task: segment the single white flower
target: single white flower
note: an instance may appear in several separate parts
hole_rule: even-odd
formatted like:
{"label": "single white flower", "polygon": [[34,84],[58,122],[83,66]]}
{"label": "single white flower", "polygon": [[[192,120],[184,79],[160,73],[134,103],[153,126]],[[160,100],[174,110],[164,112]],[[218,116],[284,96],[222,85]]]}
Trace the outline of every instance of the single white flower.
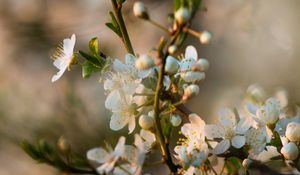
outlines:
{"label": "single white flower", "polygon": [[210,125],[206,125],[205,128],[205,134],[207,138],[212,139],[219,138],[223,139],[222,141],[218,143],[214,149],[214,153],[217,154],[221,154],[227,151],[230,147],[230,145],[238,149],[245,145],[246,139],[244,135],[250,127],[250,125],[246,118],[242,118],[238,121],[236,121],[236,117],[234,113],[229,109],[225,108],[220,111],[219,116],[219,125],[212,124]]}
{"label": "single white flower", "polygon": [[269,98],[261,108],[257,110],[255,119],[259,119],[257,120],[259,123],[263,123],[265,125],[272,125],[276,123],[279,118],[279,116],[281,111],[280,104],[278,100],[274,98]]}
{"label": "single white flower", "polygon": [[108,152],[104,149],[100,147],[101,148],[96,148],[92,149],[87,152],[87,159],[91,161],[98,162],[96,163],[102,164],[97,168],[97,172],[98,172],[101,174],[105,172],[106,173],[110,172],[113,168],[114,168],[115,164],[118,160],[123,154],[125,150],[125,137],[121,136],[114,150]]}
{"label": "single white flower", "polygon": [[290,160],[294,160],[298,158],[299,152],[297,145],[293,142],[290,142],[284,145],[283,146],[281,150],[281,154],[286,158],[284,159]]}
{"label": "single white flower", "polygon": [[208,146],[205,141],[204,130],[205,123],[198,115],[194,114],[190,114],[189,117],[190,123],[187,123],[183,125],[181,129],[181,133],[186,137],[181,139],[180,139],[178,147],[177,145],[174,150],[176,154],[175,156],[181,163],[184,167],[191,166],[197,167],[203,165],[203,164],[206,160],[207,159],[209,150],[208,151]]}
{"label": "single white flower", "polygon": [[291,141],[300,141],[300,123],[292,122],[287,125],[285,134],[287,139],[289,139]]}
{"label": "single white flower", "polygon": [[116,101],[114,106],[112,106],[111,110],[113,113],[111,117],[110,123],[110,127],[111,129],[116,131],[121,129],[128,125],[129,133],[132,133],[135,128],[136,124],[135,117],[136,119],[137,111],[137,106],[134,100],[133,96],[129,95],[124,95],[123,97],[119,99],[115,99]]}
{"label": "single white flower", "polygon": [[188,8],[182,7],[178,9],[175,13],[175,17],[176,21],[180,24],[184,24],[185,23],[190,19],[191,15],[191,14]]}
{"label": "single white flower", "polygon": [[54,60],[53,64],[58,70],[59,68],[59,72],[52,77],[51,81],[54,82],[58,80],[63,74],[66,70],[66,69],[70,69],[70,66],[76,62],[76,59],[74,53],[74,49],[76,38],[75,34],[74,34],[70,37],[72,38],[67,38],[63,40],[63,42],[57,49],[54,55],[53,56]]}
{"label": "single white flower", "polygon": [[194,72],[193,67],[197,64],[198,58],[198,56],[196,48],[192,46],[188,46],[186,49],[184,58],[180,63],[180,67],[179,72],[181,77],[184,81],[193,83],[205,79],[205,74],[206,73],[195,70]]}

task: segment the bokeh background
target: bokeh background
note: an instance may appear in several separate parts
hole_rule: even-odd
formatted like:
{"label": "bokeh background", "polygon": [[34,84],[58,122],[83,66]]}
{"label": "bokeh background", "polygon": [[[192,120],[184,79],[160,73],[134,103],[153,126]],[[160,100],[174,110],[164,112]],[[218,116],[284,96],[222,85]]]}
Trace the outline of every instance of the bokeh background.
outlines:
{"label": "bokeh background", "polygon": [[[104,23],[110,20],[107,12],[111,9],[109,0],[0,0],[0,175],[23,174],[32,174],[56,175],[60,173],[49,166],[36,164],[19,147],[20,140],[27,139],[34,142],[40,138],[44,138],[54,143],[62,135],[71,142],[75,151],[83,153],[90,148],[103,144],[103,140],[108,140],[114,142],[119,134],[109,130],[108,123],[110,114],[103,106],[105,98],[103,87],[98,81],[98,77],[94,76],[87,80],[82,80],[80,67],[73,67],[72,71],[67,73],[56,83],[50,83],[51,76],[57,71],[52,65],[49,55],[50,50],[65,37],[70,37],[74,32],[77,36],[76,49],[86,50],[89,39],[95,36],[99,37],[101,50],[112,57],[123,58],[125,51],[119,39],[106,28]],[[194,111],[209,122],[213,120],[219,107],[224,106],[233,107],[240,102],[248,85],[255,83],[259,83],[271,93],[278,87],[285,87],[290,93],[291,99],[296,102],[300,99],[300,61],[299,36],[300,1],[296,0],[283,1],[279,0],[254,0],[250,1],[238,0],[204,0],[203,5],[207,10],[198,13],[193,27],[196,31],[207,30],[213,33],[212,42],[208,45],[200,45],[196,38],[189,37],[187,43],[195,45],[200,56],[208,59],[211,64],[206,80],[200,85],[200,95],[189,102],[188,106]],[[125,12],[125,19],[128,24],[128,29],[136,52],[145,53],[155,46],[163,32],[149,24],[134,17],[131,10],[133,1],[128,0]],[[152,18],[163,24],[167,21],[166,14],[172,11],[172,1],[150,0],[144,0]]]}

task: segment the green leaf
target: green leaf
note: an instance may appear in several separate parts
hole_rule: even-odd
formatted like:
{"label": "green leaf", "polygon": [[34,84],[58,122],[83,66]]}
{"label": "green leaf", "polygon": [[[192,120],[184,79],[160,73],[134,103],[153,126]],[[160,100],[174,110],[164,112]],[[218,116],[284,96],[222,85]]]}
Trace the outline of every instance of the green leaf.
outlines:
{"label": "green leaf", "polygon": [[89,42],[89,47],[90,51],[93,55],[97,57],[99,54],[99,45],[98,38],[96,37],[94,38],[92,38]]}
{"label": "green leaf", "polygon": [[42,155],[35,147],[35,146],[31,144],[27,141],[23,141],[21,144],[21,148],[33,159],[40,162],[41,161],[43,156]]}
{"label": "green leaf", "polygon": [[242,162],[239,158],[235,157],[229,157],[226,161],[226,167],[229,175],[230,174],[237,174],[239,170],[242,166]]}
{"label": "green leaf", "polygon": [[89,61],[85,61],[82,66],[82,76],[85,80],[85,78],[89,78],[92,73],[98,72],[102,70],[101,68],[95,66],[91,63]]}
{"label": "green leaf", "polygon": [[79,51],[80,55],[85,58],[85,59],[91,63],[96,67],[102,68],[101,67],[103,66],[102,63],[100,63],[98,58],[94,56],[88,54],[82,51]]}
{"label": "green leaf", "polygon": [[122,37],[122,34],[118,23],[113,13],[114,12],[109,12],[109,13],[111,17],[111,22],[107,23],[106,22],[106,26],[112,30],[114,32],[120,37]]}
{"label": "green leaf", "polygon": [[174,0],[173,3],[175,13],[178,9],[179,9],[181,4],[181,0]]}

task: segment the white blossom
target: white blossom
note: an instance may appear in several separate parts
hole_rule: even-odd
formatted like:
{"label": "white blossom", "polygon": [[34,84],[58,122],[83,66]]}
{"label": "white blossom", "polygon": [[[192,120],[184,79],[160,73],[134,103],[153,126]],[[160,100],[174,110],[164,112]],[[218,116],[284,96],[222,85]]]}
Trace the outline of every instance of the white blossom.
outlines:
{"label": "white blossom", "polygon": [[153,116],[149,116],[149,115],[144,114],[140,116],[139,119],[139,124],[143,129],[147,130],[153,127],[154,125],[154,120]]}
{"label": "white blossom", "polygon": [[172,75],[176,73],[177,73],[177,72],[179,68],[179,64],[177,59],[171,56],[168,56],[166,59],[165,71],[168,75]]}
{"label": "white blossom", "polygon": [[59,72],[52,77],[51,81],[54,82],[58,80],[63,74],[66,70],[67,69],[69,70],[71,65],[75,63],[73,62],[76,62],[76,59],[74,53],[74,48],[76,40],[76,37],[74,33],[71,37],[72,38],[67,38],[63,40],[63,42],[57,49],[54,55],[53,56],[54,60],[53,64],[58,70],[59,68]]}
{"label": "white blossom", "polygon": [[133,12],[136,17],[145,18],[147,18],[148,17],[147,10],[143,2],[139,1],[137,1],[136,3],[135,1],[133,8]]}
{"label": "white blossom", "polygon": [[125,150],[125,137],[121,136],[114,150],[108,152],[104,149],[100,147],[101,148],[96,148],[92,149],[87,152],[87,158],[88,160],[96,162],[100,164],[101,165],[97,168],[97,172],[101,173],[100,174],[105,172],[106,173],[110,172],[114,168],[115,164],[118,160],[123,154]]}
{"label": "white blossom", "polygon": [[267,143],[269,142],[267,133],[266,128],[262,127],[264,128],[252,128],[247,131],[245,135],[246,137],[246,142],[250,147],[250,153],[253,154],[258,154],[264,150],[266,146]]}
{"label": "white blossom", "polygon": [[134,103],[134,99],[133,96],[128,95],[124,95],[122,98],[118,99],[116,99],[114,106],[112,106],[111,110],[113,114],[112,114],[110,122],[110,127],[111,129],[116,131],[121,129],[128,125],[129,133],[132,133],[135,128],[136,124],[137,109],[137,105],[138,104]]}
{"label": "white blossom", "polygon": [[193,83],[205,79],[205,74],[206,73],[195,70],[194,72],[193,67],[196,65],[198,60],[198,56],[196,48],[192,46],[188,46],[186,49],[184,58],[180,63],[180,67],[179,72],[181,77],[184,81]]}
{"label": "white blossom", "polygon": [[182,126],[181,130],[182,134],[186,137],[180,140],[180,145],[176,146],[174,150],[176,153],[175,157],[181,162],[184,167],[188,166],[192,166],[197,167],[203,165],[203,164],[207,158],[209,150],[208,151],[208,146],[205,141],[204,130],[205,123],[198,115],[194,114],[190,114],[189,117],[190,123],[187,123]]}
{"label": "white blossom", "polygon": [[212,139],[219,138],[224,139],[219,143],[218,143],[214,149],[214,153],[217,154],[221,154],[228,150],[230,146],[231,145],[236,148],[240,148],[245,145],[246,139],[244,135],[246,132],[250,127],[249,123],[246,118],[242,118],[238,121],[236,121],[236,117],[234,113],[229,109],[225,108],[220,111],[219,116],[219,125],[214,124],[208,125],[205,126],[205,133],[206,137]]}
{"label": "white blossom", "polygon": [[180,125],[182,121],[181,116],[177,114],[171,114],[170,117],[170,121],[172,125],[172,126],[176,127]]}

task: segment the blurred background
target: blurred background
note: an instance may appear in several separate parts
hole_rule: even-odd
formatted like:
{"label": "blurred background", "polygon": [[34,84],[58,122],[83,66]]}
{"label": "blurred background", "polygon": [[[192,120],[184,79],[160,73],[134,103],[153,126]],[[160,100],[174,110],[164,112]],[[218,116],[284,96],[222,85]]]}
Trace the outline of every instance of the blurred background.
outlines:
{"label": "blurred background", "polygon": [[[57,72],[49,57],[49,53],[59,42],[75,33],[77,37],[76,49],[86,50],[89,39],[93,37],[99,37],[101,50],[112,57],[117,58],[123,58],[125,51],[119,39],[106,28],[104,23],[110,20],[107,11],[111,10],[110,1],[104,0],[0,0],[0,175],[23,174],[44,174],[55,175],[60,173],[49,166],[36,164],[19,148],[20,141],[27,139],[34,142],[40,138],[44,138],[54,143],[62,135],[70,141],[75,151],[84,154],[87,149],[104,144],[102,140],[117,141],[119,133],[112,132],[108,127],[110,113],[103,106],[105,98],[103,87],[98,81],[98,77],[94,76],[87,80],[82,80],[80,66],[73,67],[72,72],[66,72],[62,78],[54,84],[50,82],[51,77]],[[300,61],[299,36],[300,1],[296,0],[283,1],[279,0],[254,0],[250,1],[238,0],[204,0],[202,5],[208,9],[198,13],[193,25],[194,30],[207,30],[213,33],[212,42],[208,45],[200,45],[198,39],[189,36],[187,43],[196,46],[199,56],[209,59],[211,65],[206,79],[200,86],[200,95],[189,102],[188,106],[194,111],[209,122],[213,120],[219,107],[224,106],[233,107],[240,102],[246,89],[250,84],[259,83],[271,93],[278,87],[283,87],[288,90],[293,101],[297,102],[300,98]],[[133,45],[137,53],[145,53],[155,46],[163,32],[149,24],[133,16],[131,7],[134,1],[128,0],[125,10],[125,17]],[[163,24],[167,23],[166,13],[172,12],[172,1],[144,0],[152,18]]]}

